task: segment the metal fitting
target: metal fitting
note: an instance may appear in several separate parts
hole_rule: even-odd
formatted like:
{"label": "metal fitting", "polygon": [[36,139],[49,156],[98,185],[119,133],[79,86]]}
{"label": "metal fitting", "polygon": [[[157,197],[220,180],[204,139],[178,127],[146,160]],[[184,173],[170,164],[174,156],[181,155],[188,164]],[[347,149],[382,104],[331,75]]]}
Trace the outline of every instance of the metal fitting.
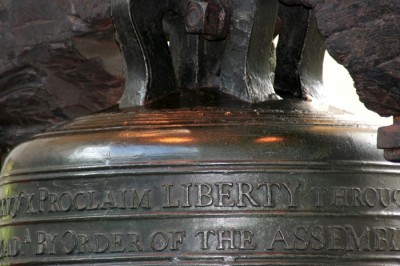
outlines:
{"label": "metal fitting", "polygon": [[377,145],[379,149],[384,149],[384,156],[386,160],[394,162],[400,162],[400,116],[395,116],[393,125],[387,127],[383,127],[378,129],[378,140]]}
{"label": "metal fitting", "polygon": [[213,40],[217,40],[226,38],[229,26],[228,19],[228,13],[219,0],[214,1],[204,2],[200,1],[190,0],[188,3],[186,11],[185,22],[186,32],[192,34],[196,34],[203,35],[207,39]]}

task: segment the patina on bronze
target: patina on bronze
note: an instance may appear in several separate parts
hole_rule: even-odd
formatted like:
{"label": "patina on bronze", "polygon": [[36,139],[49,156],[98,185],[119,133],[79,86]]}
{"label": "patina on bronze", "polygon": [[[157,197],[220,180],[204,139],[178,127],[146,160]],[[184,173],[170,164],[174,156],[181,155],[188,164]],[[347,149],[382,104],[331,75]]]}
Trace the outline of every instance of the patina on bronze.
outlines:
{"label": "patina on bronze", "polygon": [[[105,113],[79,119],[72,123],[39,136],[15,149],[6,162],[2,174],[0,210],[1,214],[1,250],[2,265],[37,263],[41,265],[62,263],[123,265],[130,263],[158,265],[173,264],[219,265],[270,264],[352,263],[356,265],[372,263],[387,264],[399,260],[400,230],[398,219],[400,204],[399,167],[382,161],[382,154],[375,148],[376,128],[359,124],[349,115],[303,102],[277,101],[255,107],[212,107],[157,110],[139,108]],[[221,96],[204,94],[205,101],[211,97],[216,101],[221,101]]]}
{"label": "patina on bronze", "polygon": [[[300,89],[285,90],[301,99],[287,97],[281,101],[269,87],[270,71],[253,88],[251,83],[229,87],[238,78],[248,77],[255,78],[270,67],[251,57],[242,57],[247,53],[252,54],[259,48],[252,31],[231,31],[225,40],[214,43],[201,36],[191,35],[197,44],[205,42],[226,52],[221,58],[217,54],[203,55],[202,45],[196,46],[194,58],[203,58],[211,68],[188,68],[203,74],[201,82],[177,70],[179,45],[168,48],[158,16],[180,8],[149,0],[137,1],[119,0],[114,2],[113,10],[121,44],[127,60],[127,89],[120,107],[76,120],[72,123],[50,130],[17,147],[6,159],[1,175],[0,206],[0,265],[189,265],[308,265],[313,264],[392,265],[400,261],[400,199],[399,166],[383,161],[382,152],[376,149],[376,127],[361,123],[351,115],[331,107],[303,101],[306,90]],[[273,1],[248,1],[241,7],[239,0],[223,1],[230,4],[233,19],[241,14],[260,19],[265,10],[276,16],[278,3]],[[186,12],[175,12],[183,30]],[[268,24],[267,39],[272,38],[274,25]],[[141,18],[146,7],[158,11]],[[240,51],[230,48],[247,39]],[[194,91],[178,84],[197,84]],[[260,66],[257,73],[243,71]],[[302,37],[302,46],[312,49]],[[311,15],[306,15],[306,23],[312,22]],[[200,69],[213,69],[205,75]],[[250,26],[255,21],[245,21],[244,25]],[[143,33],[150,28],[155,35]],[[187,47],[179,51],[186,53],[190,51]],[[180,39],[172,34],[169,40]],[[163,77],[163,66],[168,76]],[[167,30],[176,29],[164,25]],[[267,86],[263,92],[261,84]],[[157,53],[162,57],[157,61]]]}

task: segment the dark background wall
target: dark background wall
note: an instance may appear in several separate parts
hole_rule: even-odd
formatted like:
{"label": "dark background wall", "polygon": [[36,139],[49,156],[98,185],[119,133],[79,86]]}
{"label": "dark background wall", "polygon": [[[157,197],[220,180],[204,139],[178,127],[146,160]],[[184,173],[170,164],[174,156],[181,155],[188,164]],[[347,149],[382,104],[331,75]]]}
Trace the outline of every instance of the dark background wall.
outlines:
{"label": "dark background wall", "polygon": [[123,77],[122,60],[119,48],[115,41],[113,22],[111,17],[109,0],[1,0],[0,5],[0,154],[4,154],[10,148],[23,141],[30,136],[58,123],[64,122],[79,116],[94,112],[111,106],[117,103],[122,93]]}

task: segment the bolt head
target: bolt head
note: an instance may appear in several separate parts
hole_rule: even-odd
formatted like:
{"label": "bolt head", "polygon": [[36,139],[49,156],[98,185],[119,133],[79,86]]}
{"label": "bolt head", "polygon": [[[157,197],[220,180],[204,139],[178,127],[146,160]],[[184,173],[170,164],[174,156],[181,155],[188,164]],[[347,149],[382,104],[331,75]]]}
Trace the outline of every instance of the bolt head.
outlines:
{"label": "bolt head", "polygon": [[205,2],[189,1],[187,6],[185,20],[185,25],[187,33],[198,34],[203,34],[206,26],[206,14],[209,3]]}
{"label": "bolt head", "polygon": [[227,34],[227,28],[228,24],[227,19],[227,12],[226,10],[219,1],[209,2],[200,2],[193,0],[189,0],[186,11],[185,22],[186,32],[193,34],[201,34],[205,38],[211,40],[217,40],[225,38]]}
{"label": "bolt head", "polygon": [[400,162],[400,125],[398,124],[394,124],[394,125],[386,127],[379,128],[378,133],[378,141],[377,145],[379,149],[384,149],[384,155],[386,160],[394,162]]}
{"label": "bolt head", "polygon": [[392,149],[396,148],[400,149],[400,125],[395,124],[395,125],[384,127],[378,129],[378,148],[383,149]]}

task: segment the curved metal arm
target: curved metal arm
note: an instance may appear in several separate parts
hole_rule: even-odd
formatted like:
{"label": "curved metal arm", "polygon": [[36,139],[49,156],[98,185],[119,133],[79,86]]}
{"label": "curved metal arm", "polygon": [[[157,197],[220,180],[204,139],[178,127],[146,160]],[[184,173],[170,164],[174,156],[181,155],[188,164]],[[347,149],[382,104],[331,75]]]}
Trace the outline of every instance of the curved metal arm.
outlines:
{"label": "curved metal arm", "polygon": [[271,75],[273,71],[269,60],[271,56],[271,48],[278,8],[278,1],[262,0],[231,0],[232,10],[233,9],[231,31],[228,37],[221,69],[221,90],[249,102],[260,102],[272,99],[277,99],[273,86],[273,79]]}
{"label": "curved metal arm", "polygon": [[323,66],[325,50],[325,44],[323,39],[317,28],[316,18],[313,11],[302,6],[286,6],[280,3],[279,10],[279,16],[281,19],[281,26],[282,30],[279,34],[279,42],[277,48],[277,64],[275,72],[275,90],[281,95],[292,95],[304,99],[323,99],[326,95],[323,85]]}
{"label": "curved metal arm", "polygon": [[150,0],[112,0],[112,12],[114,19],[117,32],[117,37],[125,58],[126,89],[120,103],[121,108],[137,106],[150,102],[169,94],[174,91],[177,87],[170,53],[166,39],[164,35],[162,21],[163,14],[168,10],[167,5],[168,1]]}

